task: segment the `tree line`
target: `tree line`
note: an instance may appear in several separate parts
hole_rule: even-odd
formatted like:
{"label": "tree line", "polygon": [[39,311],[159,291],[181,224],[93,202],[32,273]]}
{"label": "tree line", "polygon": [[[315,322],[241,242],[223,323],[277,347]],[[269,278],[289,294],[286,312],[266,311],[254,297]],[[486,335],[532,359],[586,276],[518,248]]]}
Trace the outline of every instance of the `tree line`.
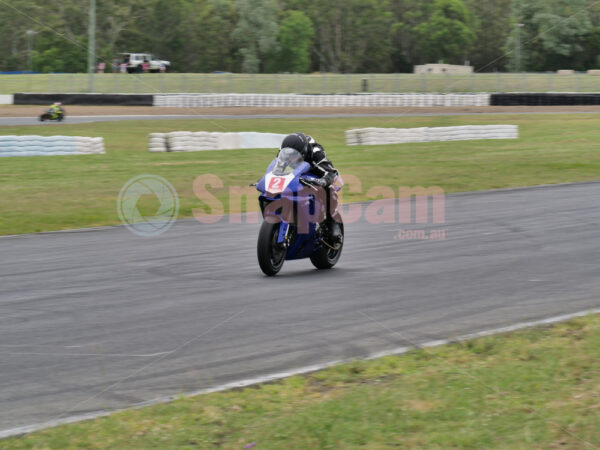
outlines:
{"label": "tree line", "polygon": [[[150,52],[171,61],[173,70],[180,72],[212,72],[217,71],[259,73],[289,72],[298,73],[312,72],[365,73],[411,72],[414,65],[441,61],[456,64],[470,63],[480,72],[515,71],[514,49],[520,41],[521,69],[529,71],[548,71],[560,69],[586,70],[600,67],[600,3],[596,0],[97,0],[96,56],[98,60],[111,61],[121,52]],[[31,70],[43,72],[85,72],[87,68],[87,52],[89,0],[20,0],[0,3],[0,71]]]}

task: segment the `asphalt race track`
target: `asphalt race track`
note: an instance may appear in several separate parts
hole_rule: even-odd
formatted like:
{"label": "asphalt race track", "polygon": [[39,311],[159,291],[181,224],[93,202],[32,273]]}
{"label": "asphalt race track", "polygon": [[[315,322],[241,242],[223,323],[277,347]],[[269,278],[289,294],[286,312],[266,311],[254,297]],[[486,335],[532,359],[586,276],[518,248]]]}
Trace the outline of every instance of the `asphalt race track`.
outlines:
{"label": "asphalt race track", "polygon": [[[446,199],[446,223],[425,225],[371,224],[364,219],[346,226],[346,245],[339,266],[329,271],[314,271],[308,260],[287,262],[278,278],[266,278],[260,273],[255,254],[258,224],[231,224],[226,218],[211,226],[191,220],[180,221],[160,237],[142,238],[121,227],[0,238],[0,431],[100,410],[121,408],[152,399],[343,358],[361,357],[380,351],[600,306],[600,226],[600,181],[580,184],[448,195]],[[446,230],[446,240],[398,240],[399,230]]]}
{"label": "asphalt race track", "polygon": [[99,122],[153,120],[187,120],[191,119],[206,120],[249,119],[293,119],[316,118],[340,118],[363,117],[434,117],[441,116],[506,115],[525,115],[538,114],[545,115],[568,114],[600,114],[600,111],[562,111],[518,112],[467,112],[463,113],[455,112],[443,113],[439,112],[425,113],[410,113],[406,114],[398,113],[342,113],[320,114],[316,113],[306,114],[259,114],[237,115],[201,115],[195,114],[183,115],[179,114],[161,115],[108,115],[86,116],[68,116],[62,124],[55,121],[38,122],[37,117],[0,117],[0,126],[45,125],[78,124]]}

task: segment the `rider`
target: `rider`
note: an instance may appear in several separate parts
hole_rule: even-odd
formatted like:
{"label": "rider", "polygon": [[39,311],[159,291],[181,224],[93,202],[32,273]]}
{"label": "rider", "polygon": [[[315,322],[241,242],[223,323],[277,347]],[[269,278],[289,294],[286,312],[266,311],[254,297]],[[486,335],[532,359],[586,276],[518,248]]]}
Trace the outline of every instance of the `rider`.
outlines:
{"label": "rider", "polygon": [[[309,173],[319,177],[313,183],[331,192],[330,187],[339,174],[331,162],[326,156],[323,146],[319,144],[310,136],[299,132],[288,135],[284,139],[280,148],[292,148],[298,151],[302,156],[305,162],[309,163],[311,167]],[[327,221],[329,225],[330,236],[334,244],[342,242],[342,234],[340,224],[331,215],[331,208],[327,207]],[[337,197],[329,195],[330,201],[337,201]]]}
{"label": "rider", "polygon": [[62,103],[60,102],[54,102],[50,107],[49,111],[52,119],[56,119],[60,113],[61,114],[63,112],[62,107]]}

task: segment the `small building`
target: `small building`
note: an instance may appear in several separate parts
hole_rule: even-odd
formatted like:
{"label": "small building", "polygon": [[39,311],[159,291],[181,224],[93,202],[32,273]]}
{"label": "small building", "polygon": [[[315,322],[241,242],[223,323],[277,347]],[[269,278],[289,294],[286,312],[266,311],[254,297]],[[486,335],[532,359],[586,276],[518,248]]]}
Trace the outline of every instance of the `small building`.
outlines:
{"label": "small building", "polygon": [[414,74],[442,74],[463,75],[472,74],[474,70],[473,66],[465,65],[437,64],[428,64],[424,65],[418,65],[414,66]]}

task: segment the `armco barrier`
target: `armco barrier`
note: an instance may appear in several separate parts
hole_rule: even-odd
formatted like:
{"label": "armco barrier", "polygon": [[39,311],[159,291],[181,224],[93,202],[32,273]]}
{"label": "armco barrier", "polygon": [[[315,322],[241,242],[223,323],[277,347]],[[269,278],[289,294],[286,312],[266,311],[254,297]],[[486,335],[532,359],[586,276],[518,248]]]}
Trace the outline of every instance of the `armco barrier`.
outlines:
{"label": "armco barrier", "polygon": [[16,93],[14,96],[14,105],[46,105],[55,102],[60,102],[66,105],[111,105],[134,106],[153,106],[154,96],[150,94],[53,94],[45,93],[41,94],[29,93]]}
{"label": "armco barrier", "polygon": [[323,95],[283,94],[159,94],[154,96],[154,106],[161,107],[180,107],[199,108],[222,107],[310,107],[316,108],[323,107],[419,107],[454,106],[488,106],[490,102],[490,94],[345,94]]}
{"label": "armco barrier", "polygon": [[71,136],[38,136],[34,135],[22,136],[6,135],[8,136],[0,136],[0,157],[27,156],[45,156],[68,155],[105,154],[104,142],[103,138],[98,138]]}
{"label": "armco barrier", "polygon": [[419,128],[400,129],[392,128],[373,128],[355,129],[346,131],[346,137],[347,145],[378,145],[425,142],[451,141],[490,139],[517,139],[519,135],[518,125],[485,125],[483,126],[459,126],[453,127]]}
{"label": "armco barrier", "polygon": [[510,93],[506,94],[492,94],[490,98],[490,106],[565,106],[576,105],[580,106],[587,105],[600,105],[600,94],[540,93]]}
{"label": "armco barrier", "polygon": [[152,133],[149,135],[148,150],[151,152],[188,152],[212,150],[239,149],[268,148],[278,148],[286,135],[280,134],[248,132],[231,133],[209,132],[201,131],[197,132],[179,131],[181,132],[161,133]]}

